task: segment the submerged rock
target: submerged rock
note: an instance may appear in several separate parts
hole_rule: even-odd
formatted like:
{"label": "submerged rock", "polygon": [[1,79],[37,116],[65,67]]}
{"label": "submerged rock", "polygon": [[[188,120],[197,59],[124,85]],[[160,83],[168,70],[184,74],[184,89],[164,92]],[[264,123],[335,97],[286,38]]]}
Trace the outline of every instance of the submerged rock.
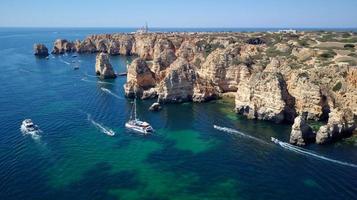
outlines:
{"label": "submerged rock", "polygon": [[43,44],[34,44],[34,55],[35,55],[39,57],[47,57],[49,55],[48,50],[48,48]]}
{"label": "submerged rock", "polygon": [[109,57],[108,54],[104,53],[101,53],[97,55],[96,60],[95,70],[97,75],[102,79],[109,79],[116,78],[116,75],[112,66],[109,61]]}
{"label": "submerged rock", "polygon": [[307,113],[303,113],[295,118],[294,123],[292,126],[292,129],[290,137],[290,143],[295,144],[301,146],[308,144],[306,143],[314,142],[315,138],[316,135],[313,133],[312,129],[307,123]]}

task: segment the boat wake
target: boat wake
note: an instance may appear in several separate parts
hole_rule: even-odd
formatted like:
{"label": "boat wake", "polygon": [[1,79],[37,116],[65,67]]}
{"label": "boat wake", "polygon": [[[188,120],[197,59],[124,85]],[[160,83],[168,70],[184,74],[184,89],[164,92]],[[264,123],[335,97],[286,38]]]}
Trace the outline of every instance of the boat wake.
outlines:
{"label": "boat wake", "polygon": [[115,94],[108,89],[101,87],[101,90],[106,93],[115,97],[115,98],[123,100],[124,98],[121,97]]}
{"label": "boat wake", "polygon": [[20,128],[20,129],[24,136],[25,135],[29,135],[33,138],[32,139],[36,140],[40,140],[41,136],[42,135],[38,134],[43,132],[39,129],[35,131],[28,131],[22,128]]}
{"label": "boat wake", "polygon": [[101,81],[96,81],[90,80],[86,77],[84,77],[80,80],[86,82],[95,83],[106,84],[113,85],[115,84]]}
{"label": "boat wake", "polygon": [[83,74],[88,77],[92,77],[97,78],[98,76],[88,74],[88,73]]}
{"label": "boat wake", "polygon": [[269,144],[263,140],[260,139],[243,133],[244,132],[241,132],[235,129],[224,127],[219,126],[215,125],[212,126],[217,130],[232,134],[239,135],[243,137],[245,137],[262,143]]}
{"label": "boat wake", "polygon": [[63,60],[64,59],[59,60],[63,63],[68,64],[66,65],[71,65],[71,63]]}
{"label": "boat wake", "polygon": [[337,160],[325,157],[325,156],[318,155],[318,154],[312,151],[309,151],[303,148],[292,145],[288,143],[286,143],[272,137],[271,140],[276,144],[286,149],[302,155],[309,156],[313,157],[318,159],[327,161],[342,165],[352,167],[357,168],[357,165],[355,164],[350,163]]}
{"label": "boat wake", "polygon": [[97,128],[103,133],[104,133],[109,136],[114,136],[115,134],[115,133],[112,129],[108,128],[101,124],[97,122],[92,119],[90,114],[87,114],[87,117],[88,121],[89,121]]}

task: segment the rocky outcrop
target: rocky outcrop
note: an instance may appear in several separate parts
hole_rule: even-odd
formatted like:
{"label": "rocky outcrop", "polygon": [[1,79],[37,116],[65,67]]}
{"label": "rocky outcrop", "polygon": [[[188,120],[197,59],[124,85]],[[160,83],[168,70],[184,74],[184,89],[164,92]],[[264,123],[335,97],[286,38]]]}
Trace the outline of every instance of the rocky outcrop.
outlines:
{"label": "rocky outcrop", "polygon": [[97,55],[96,60],[95,71],[98,76],[102,79],[111,79],[116,78],[116,75],[112,66],[110,63],[108,54],[104,53],[101,53]]}
{"label": "rocky outcrop", "polygon": [[321,126],[316,135],[316,143],[321,144],[325,144],[344,137],[350,136],[357,127],[357,116],[350,110],[352,109],[345,109],[341,110],[337,109],[333,109],[329,115],[329,119],[327,125]]}
{"label": "rocky outcrop", "polygon": [[161,103],[156,102],[152,104],[149,109],[151,111],[160,111],[162,108],[160,104]]}
{"label": "rocky outcrop", "polygon": [[34,55],[38,56],[39,57],[47,57],[49,55],[47,47],[43,44],[34,44]]}
{"label": "rocky outcrop", "polygon": [[88,38],[83,41],[82,42],[78,40],[75,43],[75,48],[78,53],[94,53],[98,51],[96,46],[92,41],[92,40]]}
{"label": "rocky outcrop", "polygon": [[263,73],[254,74],[249,80],[243,79],[239,82],[237,94],[235,99],[237,112],[246,116],[250,119],[257,119],[273,121],[277,123],[284,121],[291,121],[295,118],[294,105],[294,100],[287,91],[287,87],[285,81],[283,77],[280,73],[262,72]]}
{"label": "rocky outcrop", "polygon": [[319,85],[311,81],[308,72],[299,72],[291,75],[291,76],[288,82],[288,90],[291,95],[295,98],[295,108],[298,114],[307,113],[307,119],[318,120],[326,117],[322,116],[325,115],[329,112],[329,108],[327,100],[327,97],[323,95]]}
{"label": "rocky outcrop", "polygon": [[[148,98],[152,96],[156,96],[156,91],[152,90],[151,91],[147,91],[154,87],[156,83],[154,74],[150,69],[147,64],[146,61],[141,58],[137,58],[132,62],[128,68],[127,78],[127,82],[124,86],[126,96],[131,97],[135,97],[135,95],[139,96],[140,97]],[[143,95],[144,91],[146,91],[144,96]]]}
{"label": "rocky outcrop", "polygon": [[72,52],[76,51],[75,44],[64,39],[57,39],[54,44],[53,51],[52,49],[52,54],[60,54]]}
{"label": "rocky outcrop", "polygon": [[308,143],[314,142],[316,134],[312,131],[312,129],[307,123],[307,113],[302,113],[302,114],[296,117],[292,126],[292,129],[290,137],[290,142],[291,144],[295,144],[301,146],[305,145]]}
{"label": "rocky outcrop", "polygon": [[[237,112],[253,119],[269,120],[279,123],[284,121],[293,122],[296,115],[307,114],[306,120],[327,121],[331,110],[337,109],[341,110],[349,108],[353,114],[357,115],[357,90],[356,67],[354,62],[347,63],[335,62],[335,59],[341,57],[340,53],[347,54],[344,50],[328,51],[321,47],[331,44],[318,41],[322,33],[307,32],[294,34],[264,33],[230,33],[157,33],[135,34],[109,34],[91,35],[83,40],[72,43],[64,40],[58,40],[55,44],[54,53],[61,53],[75,51],[79,53],[91,53],[100,52],[112,55],[131,55],[139,57],[128,68],[128,77],[125,86],[125,96],[146,99],[157,99],[161,102],[182,102],[187,101],[202,102],[217,98],[227,93],[236,93],[236,108]],[[318,137],[323,138],[334,138],[331,129],[329,124]],[[303,130],[296,132],[295,143],[303,144],[301,138],[305,141]]]}
{"label": "rocky outcrop", "polygon": [[218,49],[211,53],[206,59],[206,60],[198,71],[199,75],[203,78],[210,81],[214,85],[218,87],[221,92],[233,92],[237,91],[237,85],[238,87],[240,68],[245,65],[244,60],[241,55],[240,50],[241,52],[241,47],[238,45],[234,45],[224,49]]}
{"label": "rocky outcrop", "polygon": [[168,73],[164,79],[160,83],[158,89],[158,98],[159,102],[181,102],[188,101],[192,100],[194,86],[197,78],[197,74],[191,64],[184,59],[183,58],[179,58],[172,64]]}

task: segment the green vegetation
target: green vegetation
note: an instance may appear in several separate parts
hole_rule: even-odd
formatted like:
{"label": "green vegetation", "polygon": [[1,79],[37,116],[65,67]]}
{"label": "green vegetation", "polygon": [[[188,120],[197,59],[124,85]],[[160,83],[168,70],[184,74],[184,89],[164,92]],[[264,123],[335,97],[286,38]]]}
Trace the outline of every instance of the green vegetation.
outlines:
{"label": "green vegetation", "polygon": [[310,120],[307,122],[310,127],[311,127],[314,132],[317,132],[319,130],[321,126],[325,125],[327,123],[320,121],[316,121]]}
{"label": "green vegetation", "polygon": [[266,51],[266,55],[269,57],[285,56],[289,56],[291,53],[291,51],[286,52],[282,52],[276,49],[276,47],[269,47]]}
{"label": "green vegetation", "polygon": [[297,75],[299,76],[297,77],[302,78],[309,78],[309,76],[307,72],[303,72]]}
{"label": "green vegetation", "polygon": [[200,67],[201,65],[201,60],[197,58],[196,58],[194,62],[194,64],[196,67]]}
{"label": "green vegetation", "polygon": [[357,57],[357,54],[355,53],[351,53],[349,54],[348,55],[348,56],[353,57]]}
{"label": "green vegetation", "polygon": [[339,42],[346,43],[357,43],[357,37],[350,37],[352,38],[347,38],[339,40]]}
{"label": "green vegetation", "polygon": [[334,90],[335,92],[340,90],[342,88],[342,84],[343,83],[339,82],[338,83],[337,82],[333,88],[333,92]]}
{"label": "green vegetation", "polygon": [[306,40],[302,39],[304,40],[299,40],[297,41],[300,46],[304,47],[308,47],[309,45],[308,40]]}
{"label": "green vegetation", "polygon": [[351,49],[355,48],[355,45],[353,44],[346,44],[345,43],[344,48],[349,48],[347,49],[351,48],[353,48]]}
{"label": "green vegetation", "polygon": [[205,57],[206,57],[211,53],[217,49],[219,48],[223,49],[224,47],[225,46],[219,43],[208,43],[208,42],[204,40],[201,40],[197,42],[196,45],[197,46],[199,51],[203,52]]}
{"label": "green vegetation", "polygon": [[351,34],[349,33],[343,33],[342,36],[342,38],[347,38],[351,37]]}
{"label": "green vegetation", "polygon": [[332,50],[328,50],[319,55],[320,58],[325,59],[334,58],[337,54]]}

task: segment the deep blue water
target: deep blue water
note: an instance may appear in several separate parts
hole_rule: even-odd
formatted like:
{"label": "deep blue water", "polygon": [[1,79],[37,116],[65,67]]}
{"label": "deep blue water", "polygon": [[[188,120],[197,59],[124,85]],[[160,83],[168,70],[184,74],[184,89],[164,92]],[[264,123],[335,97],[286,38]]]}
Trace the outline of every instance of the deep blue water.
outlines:
{"label": "deep blue water", "polygon": [[[222,100],[200,104],[187,103],[176,105],[165,105],[161,112],[155,113],[146,111],[153,101],[138,101],[138,115],[152,124],[157,131],[153,136],[143,136],[129,133],[122,127],[130,115],[131,101],[124,98],[123,87],[126,78],[120,77],[112,81],[100,81],[94,75],[95,55],[85,54],[74,58],[70,55],[50,56],[49,60],[35,58],[32,54],[33,43],[40,42],[51,48],[53,41],[58,38],[75,39],[83,39],[87,34],[122,32],[131,32],[135,29],[96,29],[84,28],[80,29],[0,28],[0,119],[3,125],[0,134],[0,199],[153,199],[357,199],[357,168],[302,154],[278,146],[270,142],[271,135],[287,142],[291,126],[258,121],[249,121],[234,114],[232,100]],[[355,140],[349,139],[339,143],[325,146],[311,145],[307,147],[307,151],[313,151],[317,155],[352,164],[357,164],[357,145]],[[41,137],[37,139],[20,133],[20,124],[24,118],[31,118],[42,130]],[[125,71],[125,63],[133,58],[117,56],[110,59],[117,72]],[[213,128],[214,124],[224,127],[233,128],[248,136],[220,131]],[[108,137],[96,123],[116,132],[115,137]],[[80,65],[80,70],[73,71],[73,65]]]}

